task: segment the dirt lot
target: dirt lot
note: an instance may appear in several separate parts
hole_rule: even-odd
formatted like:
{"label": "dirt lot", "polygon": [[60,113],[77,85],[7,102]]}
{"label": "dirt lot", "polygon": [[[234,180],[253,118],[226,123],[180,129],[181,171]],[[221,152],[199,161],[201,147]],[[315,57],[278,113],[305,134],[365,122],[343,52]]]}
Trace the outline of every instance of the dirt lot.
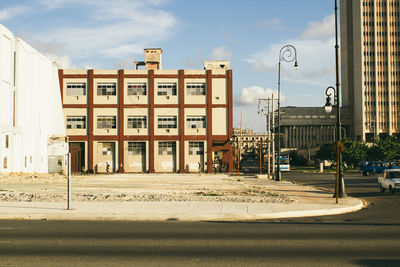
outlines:
{"label": "dirt lot", "polygon": [[[290,203],[294,200],[272,190],[266,184],[251,177],[205,174],[113,174],[111,175],[100,175],[72,176],[72,199],[78,201],[105,201],[109,202],[116,201],[220,201],[243,202],[278,203]],[[14,173],[12,174],[0,174],[0,201],[62,201],[66,199],[67,177],[57,174],[26,174]]]}

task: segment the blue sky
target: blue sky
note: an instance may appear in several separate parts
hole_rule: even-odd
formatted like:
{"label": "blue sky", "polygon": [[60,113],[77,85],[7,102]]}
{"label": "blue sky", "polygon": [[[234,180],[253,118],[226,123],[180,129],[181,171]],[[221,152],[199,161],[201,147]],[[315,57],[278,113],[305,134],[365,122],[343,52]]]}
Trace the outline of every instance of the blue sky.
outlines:
{"label": "blue sky", "polygon": [[163,69],[203,69],[203,60],[230,60],[234,81],[234,127],[239,127],[240,113],[243,112],[243,127],[252,128],[259,132],[265,132],[265,118],[257,114],[258,99],[267,97],[277,90],[277,69],[280,48],[286,44],[293,44],[297,49],[299,69],[295,71],[292,63],[282,63],[281,80],[281,106],[324,106],[324,88],[335,84],[334,39],[334,0],[251,0],[247,1],[235,0],[93,0],[0,0],[0,23],[48,57],[58,62],[65,68],[126,69],[133,68],[133,60],[143,60],[143,49],[149,47],[161,47],[163,51]]}

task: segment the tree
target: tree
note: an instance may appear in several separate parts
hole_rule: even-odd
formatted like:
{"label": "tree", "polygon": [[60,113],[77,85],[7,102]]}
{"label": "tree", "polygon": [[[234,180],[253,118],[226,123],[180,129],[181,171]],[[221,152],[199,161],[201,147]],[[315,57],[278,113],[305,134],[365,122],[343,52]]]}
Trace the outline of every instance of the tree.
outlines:
{"label": "tree", "polygon": [[368,152],[368,159],[371,160],[380,160],[391,161],[400,159],[400,142],[396,137],[390,136],[388,138],[382,139],[377,138],[369,149]]}
{"label": "tree", "polygon": [[343,161],[345,162],[353,168],[358,165],[360,161],[365,161],[367,158],[367,154],[369,149],[367,145],[363,142],[360,142],[354,141],[350,139],[345,139],[344,141],[345,149],[342,155],[343,155]]}
{"label": "tree", "polygon": [[334,160],[335,158],[332,147],[332,144],[330,143],[325,143],[327,144],[323,144],[317,152],[316,154],[316,158],[322,160]]}

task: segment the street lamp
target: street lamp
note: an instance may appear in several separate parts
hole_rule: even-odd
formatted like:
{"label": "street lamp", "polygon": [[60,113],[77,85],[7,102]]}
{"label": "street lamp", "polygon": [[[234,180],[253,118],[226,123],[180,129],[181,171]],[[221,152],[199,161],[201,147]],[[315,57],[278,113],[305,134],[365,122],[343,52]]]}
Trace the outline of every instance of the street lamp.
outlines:
{"label": "street lamp", "polygon": [[296,62],[294,63],[294,67],[297,71],[298,66],[297,59],[297,53],[296,48],[292,45],[286,45],[281,48],[279,56],[278,73],[278,117],[277,126],[278,130],[277,137],[277,166],[275,180],[277,181],[281,181],[280,164],[280,79],[281,61],[290,62]]}
{"label": "street lamp", "polygon": [[341,121],[339,95],[338,91],[334,87],[330,86],[325,90],[326,99],[326,103],[324,107],[325,111],[329,114],[332,110],[333,106],[331,102],[331,95],[332,95],[331,91],[333,91],[334,100],[334,104],[337,112],[336,117],[336,141],[335,148],[337,155],[337,166],[336,177],[337,177],[335,185],[335,193],[334,197],[338,198],[343,198],[347,196],[345,192],[345,188],[343,175],[342,152],[342,148],[339,146],[343,146],[341,141],[342,137],[341,132]]}
{"label": "street lamp", "polygon": [[333,90],[334,96],[334,103],[336,106],[337,112],[336,133],[336,144],[337,162],[336,181],[335,192],[336,202],[338,202],[338,197],[343,198],[347,197],[345,190],[345,186],[343,177],[343,173],[342,154],[341,155],[343,145],[341,141],[341,121],[340,98],[340,93],[339,70],[339,56],[338,33],[338,13],[337,0],[335,0],[335,55],[336,77],[336,89],[330,85],[325,91],[326,99],[325,109],[327,113],[332,111],[331,96],[332,94],[327,91]]}

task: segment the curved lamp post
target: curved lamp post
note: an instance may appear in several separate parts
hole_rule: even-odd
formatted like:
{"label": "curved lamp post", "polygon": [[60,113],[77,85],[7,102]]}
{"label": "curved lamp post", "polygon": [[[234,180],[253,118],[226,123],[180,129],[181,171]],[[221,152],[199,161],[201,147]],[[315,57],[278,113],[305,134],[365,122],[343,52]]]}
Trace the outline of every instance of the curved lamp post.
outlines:
{"label": "curved lamp post", "polygon": [[325,90],[326,99],[326,103],[324,107],[325,111],[328,113],[332,112],[333,106],[331,100],[332,93],[329,91],[333,91],[334,99],[334,105],[336,108],[337,113],[336,116],[336,138],[335,153],[337,153],[337,164],[335,189],[335,193],[334,197],[338,198],[338,197],[342,198],[346,197],[344,181],[343,175],[342,152],[340,148],[341,144],[342,137],[341,132],[341,121],[339,95],[337,90],[334,87],[330,86]]}
{"label": "curved lamp post", "polygon": [[336,135],[336,144],[337,162],[336,181],[335,192],[336,202],[338,202],[338,197],[343,198],[347,197],[345,190],[345,186],[343,176],[343,169],[341,149],[340,147],[344,145],[341,142],[341,121],[340,98],[340,93],[339,70],[339,55],[338,32],[338,11],[337,0],[335,0],[335,55],[336,77],[336,89],[330,85],[325,91],[326,99],[325,109],[328,113],[332,111],[332,107],[331,98],[332,93],[328,92],[333,89],[334,97],[334,103],[336,106],[337,110]]}
{"label": "curved lamp post", "polygon": [[277,126],[278,130],[277,135],[277,163],[275,180],[280,182],[281,178],[280,165],[280,77],[281,63],[282,61],[289,62],[295,62],[294,64],[294,68],[296,69],[298,68],[297,59],[297,53],[296,48],[292,45],[286,45],[281,48],[279,55],[278,74],[278,117]]}

